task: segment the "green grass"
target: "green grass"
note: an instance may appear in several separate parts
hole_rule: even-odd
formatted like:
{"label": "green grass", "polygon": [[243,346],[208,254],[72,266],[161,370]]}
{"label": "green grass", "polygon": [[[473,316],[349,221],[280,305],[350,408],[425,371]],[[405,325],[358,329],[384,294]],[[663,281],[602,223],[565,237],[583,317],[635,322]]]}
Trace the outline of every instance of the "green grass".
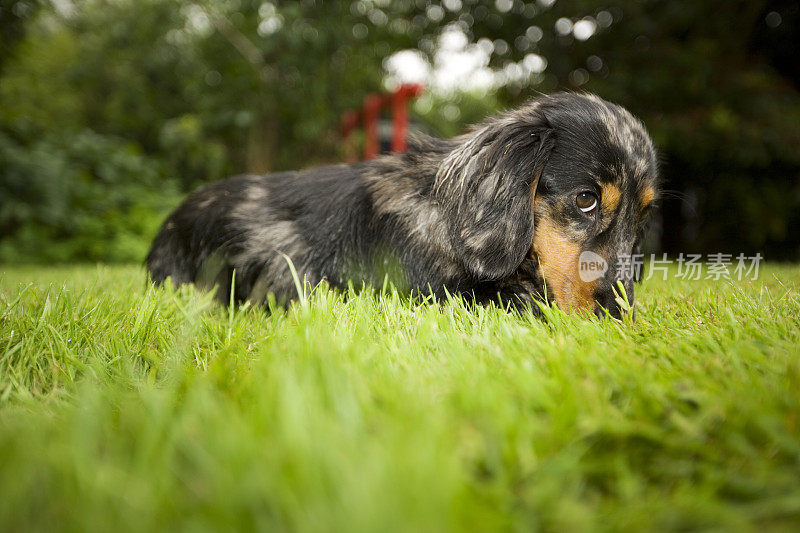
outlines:
{"label": "green grass", "polygon": [[792,530],[800,526],[800,266],[769,266],[757,282],[648,281],[638,289],[639,320],[634,324],[582,319],[551,310],[546,320],[510,315],[493,308],[469,309],[457,302],[439,306],[386,294],[363,293],[349,298],[321,289],[285,312],[270,314],[253,307],[229,309],[186,287],[176,291],[148,288],[138,267],[0,268],[0,530],[264,529],[309,531],[584,530]]}

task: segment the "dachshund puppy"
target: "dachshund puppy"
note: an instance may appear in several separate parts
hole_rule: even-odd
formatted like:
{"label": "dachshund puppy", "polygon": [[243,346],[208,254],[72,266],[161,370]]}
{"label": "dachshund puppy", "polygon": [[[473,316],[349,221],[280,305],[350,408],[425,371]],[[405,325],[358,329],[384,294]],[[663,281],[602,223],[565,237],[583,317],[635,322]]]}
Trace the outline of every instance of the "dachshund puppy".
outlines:
{"label": "dachshund puppy", "polygon": [[[590,94],[560,93],[535,99],[523,107],[489,119],[462,136],[451,139],[417,138],[406,151],[363,162],[264,175],[242,175],[199,189],[170,215],[156,237],[146,261],[151,277],[158,285],[170,277],[175,284],[190,283],[217,288],[218,298],[264,302],[270,292],[281,303],[297,297],[289,261],[311,287],[325,279],[332,287],[346,289],[349,283],[382,285],[386,277],[403,291],[440,297],[456,293],[479,303],[498,302],[537,311],[534,299],[555,302],[559,307],[621,317],[623,310],[614,294],[619,281],[633,304],[633,271],[622,267],[640,243],[646,212],[658,193],[657,162],[653,145],[643,125],[626,110]],[[594,269],[587,276],[582,261],[590,251]]]}

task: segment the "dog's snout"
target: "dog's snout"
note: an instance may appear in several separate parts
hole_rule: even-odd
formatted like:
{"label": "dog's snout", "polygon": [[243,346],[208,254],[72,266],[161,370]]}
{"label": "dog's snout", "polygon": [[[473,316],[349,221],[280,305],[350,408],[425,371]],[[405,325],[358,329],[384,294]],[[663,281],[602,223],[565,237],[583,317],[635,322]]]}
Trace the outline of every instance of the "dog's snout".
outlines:
{"label": "dog's snout", "polygon": [[613,317],[621,320],[624,314],[629,313],[632,319],[636,317],[633,308],[634,300],[634,290],[632,284],[625,283],[625,287],[624,296],[616,285],[605,285],[600,287],[595,294],[595,299],[594,312],[597,316],[602,317],[608,313]]}
{"label": "dog's snout", "polygon": [[609,291],[600,291],[595,297],[594,313],[599,317],[605,316],[606,312],[615,318],[620,319],[622,318],[622,309],[617,301],[613,291],[607,290]]}

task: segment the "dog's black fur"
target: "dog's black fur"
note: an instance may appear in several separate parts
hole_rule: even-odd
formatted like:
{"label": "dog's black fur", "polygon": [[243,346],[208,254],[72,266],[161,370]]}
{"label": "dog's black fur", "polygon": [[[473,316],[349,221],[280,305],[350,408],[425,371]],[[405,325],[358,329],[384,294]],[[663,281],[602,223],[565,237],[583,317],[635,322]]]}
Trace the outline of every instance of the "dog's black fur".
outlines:
{"label": "dog's black fur", "polygon": [[[640,232],[642,214],[656,189],[656,160],[651,141],[640,122],[623,109],[591,95],[563,93],[539,98],[516,110],[488,120],[469,133],[453,139],[416,138],[407,151],[364,162],[265,175],[243,175],[199,189],[169,216],[154,241],[146,262],[154,281],[218,286],[218,297],[227,302],[235,270],[234,299],[263,301],[270,292],[279,301],[291,300],[297,295],[287,258],[312,286],[325,279],[332,287],[347,288],[348,282],[382,284],[387,273],[398,288],[422,294],[459,294],[479,302],[500,301],[523,306],[548,295],[560,305],[586,307],[574,294],[590,294],[596,311],[601,305],[618,317],[619,309],[609,295],[615,282],[622,279],[632,300],[632,281],[612,267],[616,258],[632,252]],[[588,288],[577,286],[576,278],[558,265],[577,249],[598,251],[612,266],[603,279]],[[575,192],[591,191],[600,199],[610,184],[622,199],[615,206],[605,198],[592,219],[575,208]],[[546,222],[545,236],[537,240],[535,229]]]}

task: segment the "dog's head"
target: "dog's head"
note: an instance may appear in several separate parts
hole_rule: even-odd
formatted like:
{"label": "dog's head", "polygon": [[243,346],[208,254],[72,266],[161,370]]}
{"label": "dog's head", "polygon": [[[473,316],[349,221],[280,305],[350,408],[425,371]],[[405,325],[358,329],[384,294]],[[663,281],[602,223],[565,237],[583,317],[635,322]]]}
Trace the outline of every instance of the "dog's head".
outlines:
{"label": "dog's head", "polygon": [[445,158],[437,174],[434,193],[448,216],[451,242],[465,267],[478,280],[502,279],[512,274],[529,255],[535,260],[550,296],[561,308],[610,313],[618,318],[622,312],[614,294],[620,281],[632,305],[634,275],[630,259],[639,244],[649,206],[657,195],[657,161],[652,142],[641,122],[624,109],[592,95],[563,93],[540,98],[521,108],[484,123],[462,139],[462,143]]}

